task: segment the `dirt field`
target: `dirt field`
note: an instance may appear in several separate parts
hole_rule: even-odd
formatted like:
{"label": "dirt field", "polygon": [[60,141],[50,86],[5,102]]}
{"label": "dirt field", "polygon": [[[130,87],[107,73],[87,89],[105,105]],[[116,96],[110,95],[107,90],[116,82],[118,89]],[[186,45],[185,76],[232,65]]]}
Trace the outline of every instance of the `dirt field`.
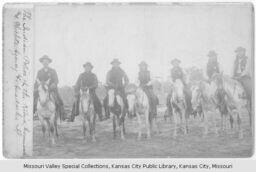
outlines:
{"label": "dirt field", "polygon": [[238,135],[230,130],[225,133],[219,130],[219,136],[216,136],[211,129],[208,137],[203,137],[202,125],[198,119],[189,119],[189,135],[183,135],[180,131],[176,139],[172,139],[172,124],[170,120],[164,121],[163,114],[164,109],[161,109],[158,115],[158,123],[160,127],[160,135],[153,134],[152,138],[148,140],[144,136],[141,141],[136,141],[136,119],[130,119],[126,118],[126,139],[124,142],[119,138],[113,141],[112,126],[112,120],[97,122],[96,131],[96,143],[89,142],[85,143],[82,140],[82,130],[81,123],[77,117],[75,122],[62,122],[59,126],[60,137],[56,145],[52,146],[42,137],[41,127],[38,120],[34,122],[34,156],[31,158],[156,158],[160,158],[201,157],[248,157],[252,155],[253,151],[253,144],[252,134],[249,128],[249,124],[247,116],[243,116],[244,139],[240,140],[238,139]]}

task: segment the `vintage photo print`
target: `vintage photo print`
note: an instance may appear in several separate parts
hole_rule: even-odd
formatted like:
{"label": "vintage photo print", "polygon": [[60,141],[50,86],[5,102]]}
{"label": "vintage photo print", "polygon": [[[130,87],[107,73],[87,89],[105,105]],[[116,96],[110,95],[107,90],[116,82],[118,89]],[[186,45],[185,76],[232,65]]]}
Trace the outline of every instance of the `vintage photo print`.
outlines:
{"label": "vintage photo print", "polygon": [[100,3],[94,4],[58,3],[33,3],[15,4],[10,3],[3,6],[3,48],[3,153],[6,158],[16,158],[68,159],[77,158],[190,158],[248,158],[254,154],[254,16],[254,6],[250,3],[150,3],[116,4]]}

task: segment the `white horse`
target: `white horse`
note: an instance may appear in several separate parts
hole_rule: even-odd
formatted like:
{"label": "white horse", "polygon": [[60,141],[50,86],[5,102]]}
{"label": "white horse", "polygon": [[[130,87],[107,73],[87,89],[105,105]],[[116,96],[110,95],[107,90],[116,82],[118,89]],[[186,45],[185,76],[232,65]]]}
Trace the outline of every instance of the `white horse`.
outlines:
{"label": "white horse", "polygon": [[38,87],[38,91],[39,97],[37,105],[37,114],[39,119],[42,126],[42,130],[44,138],[45,138],[45,134],[46,128],[47,128],[49,135],[50,142],[51,144],[55,144],[55,136],[58,137],[57,126],[57,121],[56,108],[54,98],[52,94],[50,93],[48,85],[49,85],[49,80],[45,82],[40,82],[38,79],[37,81]]}
{"label": "white horse", "polygon": [[170,100],[170,104],[172,107],[174,127],[174,131],[173,135],[174,139],[177,135],[177,125],[180,123],[183,129],[185,135],[188,131],[187,117],[188,118],[186,113],[187,107],[187,105],[184,92],[184,86],[181,80],[180,79],[176,79],[175,83],[173,85],[171,96],[169,102]]}
{"label": "white horse", "polygon": [[124,134],[125,130],[124,126],[125,116],[125,107],[124,102],[121,96],[122,95],[117,94],[115,90],[113,89],[109,89],[108,94],[108,105],[110,113],[111,116],[112,114],[113,120],[113,135],[115,139],[116,137],[116,127],[117,125],[121,136],[122,141],[123,140],[125,139]]}
{"label": "white horse", "polygon": [[[91,138],[91,139],[94,143],[96,141],[95,136],[96,115],[94,108],[93,101],[93,100],[89,92],[89,89],[87,88],[83,88],[81,89],[80,90],[80,96],[79,109],[81,120],[82,118],[83,132],[84,139],[86,142],[86,128],[90,129],[89,130],[89,134]],[[87,126],[86,124],[87,122]]]}
{"label": "white horse", "polygon": [[[249,103],[245,96],[246,94],[244,89],[240,83],[239,82],[221,74],[215,74],[213,77],[213,81],[211,85],[216,88],[216,93],[214,97],[216,103],[219,107],[222,119],[222,130],[226,131],[227,127],[227,121],[229,117],[231,128],[233,128],[233,124],[237,124],[238,131],[239,135],[239,138],[243,138],[243,130],[241,126],[242,124],[241,114],[245,112],[245,109],[250,116],[250,113],[248,107],[248,103]],[[225,104],[228,113],[227,114],[223,114],[222,109],[223,104],[224,106]]]}
{"label": "white horse", "polygon": [[217,110],[216,105],[213,100],[213,88],[211,88],[211,85],[204,81],[201,81],[195,85],[192,86],[192,99],[191,101],[193,110],[197,110],[199,106],[200,108],[201,106],[203,114],[201,118],[202,118],[203,123],[204,127],[204,136],[207,136],[209,128],[210,124],[211,126],[211,121],[213,124],[214,130],[217,135],[218,135],[217,123],[217,119],[218,115],[219,114]]}
{"label": "white horse", "polygon": [[151,138],[151,135],[153,126],[156,126],[157,128],[157,133],[159,133],[158,127],[156,124],[156,117],[154,117],[152,113],[150,113],[149,101],[148,97],[141,87],[139,87],[132,93],[128,94],[127,98],[129,107],[128,111],[131,113],[135,111],[138,123],[138,135],[137,139],[140,140],[141,138],[143,126],[143,121],[142,123],[143,117],[145,122],[147,134],[147,138]]}

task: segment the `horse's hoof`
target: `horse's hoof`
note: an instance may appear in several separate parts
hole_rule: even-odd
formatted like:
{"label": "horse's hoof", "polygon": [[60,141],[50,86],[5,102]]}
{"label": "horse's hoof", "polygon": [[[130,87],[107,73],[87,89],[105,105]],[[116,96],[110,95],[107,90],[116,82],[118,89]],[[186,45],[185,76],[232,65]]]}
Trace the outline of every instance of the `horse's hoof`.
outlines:
{"label": "horse's hoof", "polygon": [[126,137],[121,137],[121,141],[122,139],[124,142],[125,138]]}
{"label": "horse's hoof", "polygon": [[96,140],[95,138],[91,140],[93,141],[91,142],[94,142],[95,144]]}

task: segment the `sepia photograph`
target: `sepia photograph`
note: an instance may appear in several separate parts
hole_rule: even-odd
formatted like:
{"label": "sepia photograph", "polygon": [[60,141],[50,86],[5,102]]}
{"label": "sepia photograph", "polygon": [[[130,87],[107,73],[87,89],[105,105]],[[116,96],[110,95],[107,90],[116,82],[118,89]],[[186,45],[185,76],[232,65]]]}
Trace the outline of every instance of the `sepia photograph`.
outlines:
{"label": "sepia photograph", "polygon": [[48,3],[29,3],[24,6],[10,3],[3,7],[3,50],[3,78],[4,97],[3,150],[5,156],[11,158],[55,159],[116,158],[247,158],[254,155],[254,8],[252,3],[140,3],[113,4],[105,3],[92,4],[64,3],[60,4]]}

